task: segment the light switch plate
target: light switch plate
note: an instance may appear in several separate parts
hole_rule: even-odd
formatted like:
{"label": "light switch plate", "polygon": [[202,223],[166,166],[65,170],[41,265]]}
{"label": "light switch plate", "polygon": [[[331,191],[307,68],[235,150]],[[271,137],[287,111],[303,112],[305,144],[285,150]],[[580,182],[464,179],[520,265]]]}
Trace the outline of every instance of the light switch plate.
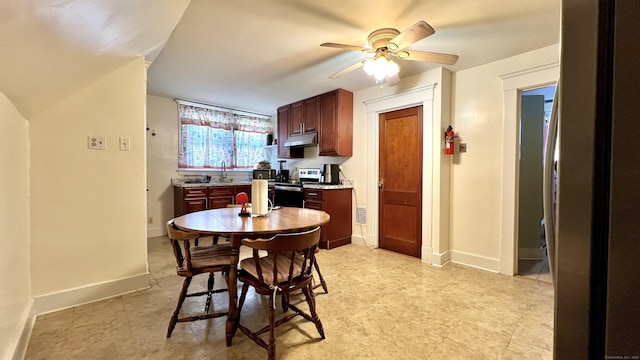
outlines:
{"label": "light switch plate", "polygon": [[106,137],[104,136],[88,135],[87,139],[88,141],[88,149],[101,150],[105,150],[106,148]]}
{"label": "light switch plate", "polygon": [[120,137],[119,140],[120,151],[130,151],[130,138]]}
{"label": "light switch plate", "polygon": [[460,143],[460,153],[464,153],[467,152],[467,144],[465,143]]}

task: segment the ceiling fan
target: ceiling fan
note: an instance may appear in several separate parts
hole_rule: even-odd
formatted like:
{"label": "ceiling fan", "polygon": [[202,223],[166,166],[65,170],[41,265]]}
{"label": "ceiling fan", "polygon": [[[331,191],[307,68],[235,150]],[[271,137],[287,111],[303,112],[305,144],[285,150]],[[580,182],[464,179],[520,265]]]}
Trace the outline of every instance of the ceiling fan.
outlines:
{"label": "ceiling fan", "polygon": [[367,59],[349,66],[333,74],[328,78],[335,79],[362,66],[367,73],[374,76],[377,82],[386,81],[388,85],[393,86],[399,82],[398,71],[398,65],[389,57],[392,56],[404,60],[423,61],[442,64],[453,65],[458,59],[457,55],[418,51],[409,51],[404,49],[411,45],[435,33],[434,29],[424,21],[420,21],[402,32],[392,28],[383,28],[371,32],[368,37],[370,48],[334,43],[324,43],[319,46],[336,48],[374,54],[373,58]]}

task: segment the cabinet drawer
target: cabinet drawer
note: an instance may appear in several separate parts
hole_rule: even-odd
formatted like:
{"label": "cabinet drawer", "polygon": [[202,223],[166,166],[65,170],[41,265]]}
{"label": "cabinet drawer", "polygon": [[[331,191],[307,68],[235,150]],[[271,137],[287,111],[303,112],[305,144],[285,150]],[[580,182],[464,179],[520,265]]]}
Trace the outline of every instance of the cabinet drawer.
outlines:
{"label": "cabinet drawer", "polygon": [[234,196],[234,187],[222,186],[215,186],[209,188],[209,197],[226,196]]}
{"label": "cabinet drawer", "polygon": [[313,189],[304,189],[304,197],[305,201],[314,200],[319,201],[323,201],[324,197],[324,192],[323,190]]}
{"label": "cabinet drawer", "polygon": [[187,198],[206,198],[208,194],[207,193],[207,188],[205,187],[186,187],[188,188],[184,188],[184,197]]}
{"label": "cabinet drawer", "polygon": [[319,210],[325,211],[323,202],[309,201],[307,199],[304,203],[304,208]]}

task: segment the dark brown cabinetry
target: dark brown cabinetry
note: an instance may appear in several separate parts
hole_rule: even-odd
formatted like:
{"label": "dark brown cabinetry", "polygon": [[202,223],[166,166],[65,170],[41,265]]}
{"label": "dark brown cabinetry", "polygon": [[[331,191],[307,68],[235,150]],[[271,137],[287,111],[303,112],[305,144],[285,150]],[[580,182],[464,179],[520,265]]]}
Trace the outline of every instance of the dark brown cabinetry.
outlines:
{"label": "dark brown cabinetry", "polygon": [[[235,203],[235,195],[240,192],[246,192],[251,202],[251,185],[238,185],[236,186],[182,187],[174,186],[174,217],[183,215],[187,213],[210,209],[223,208]],[[269,187],[269,195],[273,202],[273,187]]]}
{"label": "dark brown cabinetry", "polygon": [[352,156],[353,140],[353,93],[342,89],[338,89],[319,96],[319,133],[318,143],[320,156]]}
{"label": "dark brown cabinetry", "polygon": [[304,189],[304,207],[311,209],[322,210],[328,213],[331,218],[329,222],[322,227],[320,241],[320,248],[330,249],[351,243],[352,227],[352,212],[351,189],[333,189],[329,190],[321,189]]}
{"label": "dark brown cabinetry", "polygon": [[289,136],[293,136],[317,132],[317,126],[319,114],[318,101],[318,96],[307,99],[291,104],[290,112],[289,131]]}
{"label": "dark brown cabinetry", "polygon": [[317,132],[318,136],[319,156],[352,156],[353,149],[353,93],[343,89],[339,89],[303,100],[278,108],[278,158],[304,158],[304,149],[300,147],[289,148],[284,145],[287,139],[304,134]]}
{"label": "dark brown cabinetry", "polygon": [[196,188],[184,188],[182,199],[182,203],[183,213],[187,213],[199,211],[207,209],[207,197],[208,195],[206,187],[198,187]]}
{"label": "dark brown cabinetry", "polygon": [[235,188],[231,186],[218,186],[214,187],[209,187],[208,196],[208,209],[224,208],[228,205],[234,203],[235,195]]}
{"label": "dark brown cabinetry", "polygon": [[277,128],[278,126],[278,151],[277,158],[302,158],[304,155],[304,148],[290,148],[285,146],[285,143],[289,137],[290,131],[289,132],[290,127],[291,105],[286,105],[278,108]]}

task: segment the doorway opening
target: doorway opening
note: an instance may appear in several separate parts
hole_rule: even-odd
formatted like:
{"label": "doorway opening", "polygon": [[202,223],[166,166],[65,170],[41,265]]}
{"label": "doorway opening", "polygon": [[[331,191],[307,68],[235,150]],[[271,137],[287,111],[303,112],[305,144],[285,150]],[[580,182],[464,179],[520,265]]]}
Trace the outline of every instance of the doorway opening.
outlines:
{"label": "doorway opening", "polygon": [[546,241],[544,231],[544,219],[542,211],[543,203],[543,168],[545,160],[544,151],[546,144],[549,123],[556,85],[520,92],[519,157],[517,216],[517,263],[516,274],[522,276],[545,282],[552,282],[547,256]]}

